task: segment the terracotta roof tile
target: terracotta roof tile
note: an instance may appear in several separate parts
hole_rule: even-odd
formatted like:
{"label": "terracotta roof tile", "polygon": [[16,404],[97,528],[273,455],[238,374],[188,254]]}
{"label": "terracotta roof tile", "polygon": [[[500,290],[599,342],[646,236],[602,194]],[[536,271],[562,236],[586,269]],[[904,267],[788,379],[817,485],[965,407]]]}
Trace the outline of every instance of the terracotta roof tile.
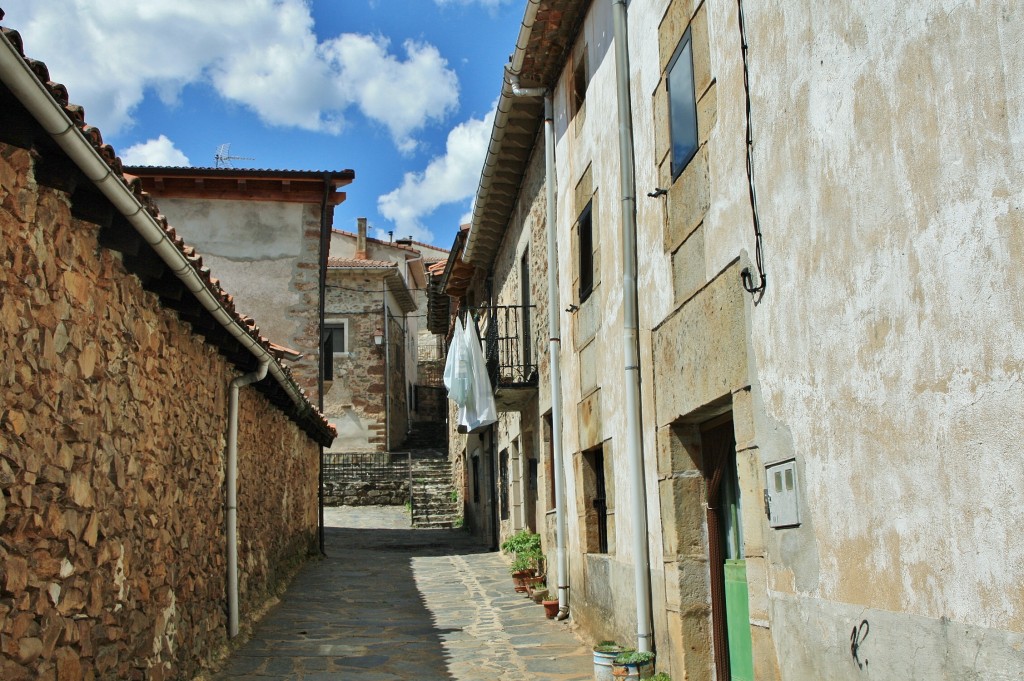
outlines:
{"label": "terracotta roof tile", "polygon": [[[0,27],[4,36],[17,50],[57,104],[63,109],[85,138],[112,170],[114,174],[134,195],[164,231],[168,238],[185,257],[198,274],[208,290],[220,301],[229,315],[246,329],[253,340],[272,356],[276,356],[270,340],[261,335],[255,321],[243,316],[235,309],[232,297],[220,286],[220,282],[212,276],[209,268],[203,266],[202,257],[179,237],[161,213],[150,196],[142,191],[141,183],[134,176],[124,174],[122,162],[111,145],[104,143],[100,129],[85,123],[84,108],[70,103],[67,88],[63,85],[49,80],[49,70],[43,62],[25,57],[22,38],[18,32],[5,27]],[[300,413],[291,415],[314,439],[323,440],[324,436],[335,437],[337,431],[300,390],[309,408],[304,413],[312,416],[312,422],[306,422],[311,418]],[[293,381],[289,367],[282,367],[286,375]],[[0,10],[0,20],[4,12]]]}
{"label": "terracotta roof tile", "polygon": [[390,261],[381,261],[365,259],[358,259],[330,257],[327,263],[328,268],[359,268],[363,269],[372,268],[379,268],[384,269],[397,267],[397,263]]}

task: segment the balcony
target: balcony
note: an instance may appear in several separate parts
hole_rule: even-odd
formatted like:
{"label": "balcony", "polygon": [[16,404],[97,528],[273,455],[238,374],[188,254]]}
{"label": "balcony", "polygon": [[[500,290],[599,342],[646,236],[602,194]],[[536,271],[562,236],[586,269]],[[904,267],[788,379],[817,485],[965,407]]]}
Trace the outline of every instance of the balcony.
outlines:
{"label": "balcony", "polygon": [[496,406],[499,412],[518,411],[525,409],[536,395],[538,380],[538,374],[531,330],[531,319],[533,306],[499,306],[480,309],[485,325],[483,330],[484,342],[484,354],[490,379],[493,386]]}

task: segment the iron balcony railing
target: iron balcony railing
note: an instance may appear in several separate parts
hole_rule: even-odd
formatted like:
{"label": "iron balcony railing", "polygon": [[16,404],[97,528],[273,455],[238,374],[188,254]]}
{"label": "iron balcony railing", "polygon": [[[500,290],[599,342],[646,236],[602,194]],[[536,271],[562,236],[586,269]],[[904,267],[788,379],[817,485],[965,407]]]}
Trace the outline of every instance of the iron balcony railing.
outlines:
{"label": "iron balcony railing", "polygon": [[533,306],[515,305],[495,305],[480,310],[481,316],[485,321],[484,336],[484,353],[491,382],[495,391],[505,388],[536,386],[538,377],[531,322]]}

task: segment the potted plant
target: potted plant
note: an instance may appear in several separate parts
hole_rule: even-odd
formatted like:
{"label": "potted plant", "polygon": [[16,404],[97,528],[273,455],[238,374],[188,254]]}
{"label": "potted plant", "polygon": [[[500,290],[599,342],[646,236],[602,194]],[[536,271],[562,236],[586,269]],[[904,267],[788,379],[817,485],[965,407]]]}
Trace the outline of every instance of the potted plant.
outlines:
{"label": "potted plant", "polygon": [[612,674],[612,661],[626,649],[614,641],[608,640],[604,640],[593,648],[594,676],[595,681],[614,681]]}
{"label": "potted plant", "polygon": [[542,584],[535,587],[531,595],[532,600],[536,603],[540,604],[548,597],[549,591],[545,585]]}
{"label": "potted plant", "polygon": [[535,574],[527,577],[526,580],[528,592],[529,596],[532,598],[536,590],[545,588],[544,585],[546,579],[544,575]]}
{"label": "potted plant", "polygon": [[515,556],[510,567],[516,591],[524,593],[528,591],[526,579],[535,575],[543,556],[541,549],[541,542],[540,535],[527,530],[523,530],[513,535],[501,544],[501,549],[505,552],[513,553]]}
{"label": "potted plant", "polygon": [[625,650],[613,659],[612,672],[614,680],[623,679],[649,679],[654,673],[654,665],[655,653],[647,651]]}
{"label": "potted plant", "polygon": [[548,593],[541,602],[544,607],[546,619],[553,619],[557,616],[559,608],[559,603],[557,594]]}
{"label": "potted plant", "polygon": [[531,562],[526,556],[517,554],[516,558],[512,562],[509,569],[513,579],[515,590],[517,592],[525,593],[527,589],[526,579],[531,575]]}

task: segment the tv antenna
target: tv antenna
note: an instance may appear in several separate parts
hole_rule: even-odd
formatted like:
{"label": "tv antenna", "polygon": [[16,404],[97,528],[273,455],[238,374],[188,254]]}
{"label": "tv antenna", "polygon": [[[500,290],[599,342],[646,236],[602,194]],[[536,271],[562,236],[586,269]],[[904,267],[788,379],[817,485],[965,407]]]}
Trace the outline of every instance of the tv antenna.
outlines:
{"label": "tv antenna", "polygon": [[233,166],[231,162],[234,160],[255,160],[251,157],[236,156],[230,155],[230,143],[226,143],[218,146],[215,155],[215,168],[232,168]]}

